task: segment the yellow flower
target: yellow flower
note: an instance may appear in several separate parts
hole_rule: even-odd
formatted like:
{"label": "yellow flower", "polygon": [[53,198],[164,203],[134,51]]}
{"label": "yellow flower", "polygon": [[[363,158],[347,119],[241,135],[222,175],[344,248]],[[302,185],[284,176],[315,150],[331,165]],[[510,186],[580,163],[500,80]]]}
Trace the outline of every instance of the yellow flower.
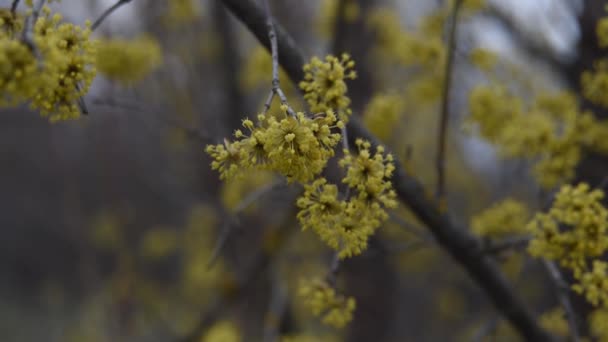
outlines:
{"label": "yellow flower", "polygon": [[608,47],[608,17],[603,17],[597,21],[596,30],[597,37],[598,41],[598,44],[600,48],[604,48]]}
{"label": "yellow flower", "polygon": [[565,312],[560,306],[556,308],[542,314],[539,320],[540,325],[545,329],[551,333],[564,338],[569,336],[569,327]]}
{"label": "yellow flower", "polygon": [[475,234],[485,237],[495,237],[499,238],[514,234],[519,234],[525,232],[526,223],[529,217],[529,213],[525,205],[512,199],[506,199],[485,210],[472,218],[471,223],[471,228]]}
{"label": "yellow flower", "polygon": [[229,321],[221,321],[214,324],[201,338],[200,342],[237,342],[242,341],[239,330],[235,324]]}
{"label": "yellow flower", "polygon": [[602,190],[591,190],[587,184],[582,183],[574,187],[569,185],[563,186],[557,194],[550,210],[546,213],[538,213],[528,225],[528,230],[534,235],[529,245],[528,250],[531,255],[559,261],[562,266],[570,268],[576,277],[580,276],[587,268],[587,259],[600,257],[608,248],[608,210],[600,203],[604,196]]}
{"label": "yellow flower", "polygon": [[594,260],[592,270],[586,272],[577,277],[579,281],[577,284],[572,285],[572,289],[576,292],[585,296],[588,302],[595,306],[603,305],[604,306],[608,305],[608,275],[607,273],[608,263],[598,260]]}
{"label": "yellow flower", "polygon": [[160,45],[156,40],[149,36],[142,36],[134,39],[103,39],[99,41],[96,57],[97,68],[100,72],[110,79],[124,84],[129,85],[142,80],[147,75],[160,66],[162,62],[162,57]]}
{"label": "yellow flower", "polygon": [[338,328],[342,328],[352,320],[354,311],[356,307],[355,299],[351,297],[346,297],[337,293],[335,289],[322,280],[316,279],[302,281],[299,288],[298,295],[303,299],[305,306],[309,308],[315,316],[320,317],[323,323]]}
{"label": "yellow flower", "polygon": [[333,110],[339,114],[339,118],[346,123],[348,119],[350,100],[346,95],[348,89],[345,80],[355,78],[354,63],[348,54],[343,54],[340,58],[330,55],[326,57],[324,61],[314,56],[309,63],[304,66],[305,75],[304,80],[300,83],[300,87],[305,93],[304,97],[309,105],[312,112],[325,112],[329,110]]}
{"label": "yellow flower", "polygon": [[608,91],[608,59],[599,59],[593,63],[593,69],[585,71],[581,74],[581,83],[583,96],[593,103],[601,106],[608,107],[608,96],[605,95]]}

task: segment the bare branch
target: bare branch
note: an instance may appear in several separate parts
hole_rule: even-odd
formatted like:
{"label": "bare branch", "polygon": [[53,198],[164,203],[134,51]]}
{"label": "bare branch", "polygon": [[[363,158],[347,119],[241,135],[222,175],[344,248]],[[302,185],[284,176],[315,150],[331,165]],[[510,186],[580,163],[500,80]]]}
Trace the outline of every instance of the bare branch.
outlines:
{"label": "bare branch", "polygon": [[132,1],[133,0],[119,0],[113,5],[105,10],[99,18],[95,20],[91,27],[91,31],[95,31],[103,22],[104,20],[116,10],[122,6]]}
{"label": "bare branch", "polygon": [[456,41],[457,39],[458,17],[460,9],[462,4],[462,0],[456,0],[453,6],[452,13],[450,17],[450,25],[448,35],[448,48],[443,81],[441,109],[440,115],[437,152],[436,159],[437,182],[436,197],[440,204],[445,205],[446,201],[445,195],[445,182],[446,154],[447,134],[449,118],[450,92],[453,74],[453,69],[455,62],[455,55],[457,47]]}
{"label": "bare branch", "polygon": [[268,37],[271,45],[272,65],[272,89],[268,99],[265,105],[265,111],[268,111],[274,95],[278,96],[282,105],[286,106],[288,112],[292,117],[296,116],[295,112],[288,104],[286,96],[280,86],[279,71],[279,52],[276,32],[273,18],[268,1],[269,0],[262,0],[264,7],[266,18],[266,23],[268,31]]}
{"label": "bare branch", "polygon": [[[538,325],[535,318],[501,272],[492,257],[480,254],[482,245],[480,241],[469,233],[467,229],[457,224],[437,207],[434,201],[428,198],[428,193],[418,180],[407,174],[400,164],[396,162],[396,169],[393,175],[392,181],[398,196],[427,227],[435,237],[436,241],[459,263],[464,267],[471,276],[490,298],[495,306],[511,323],[520,334],[528,340],[539,341],[548,341],[552,340],[551,336]],[[250,0],[222,0],[224,4],[236,17],[246,25],[249,29],[267,49],[271,49],[270,42],[266,33],[266,18],[262,10]],[[303,66],[306,61],[293,41],[293,39],[277,24],[275,28],[281,58],[280,62],[290,78],[296,84],[304,78]],[[378,139],[367,131],[357,119],[353,117],[348,124],[350,142],[357,138],[362,138],[367,140],[375,146],[379,145]]]}

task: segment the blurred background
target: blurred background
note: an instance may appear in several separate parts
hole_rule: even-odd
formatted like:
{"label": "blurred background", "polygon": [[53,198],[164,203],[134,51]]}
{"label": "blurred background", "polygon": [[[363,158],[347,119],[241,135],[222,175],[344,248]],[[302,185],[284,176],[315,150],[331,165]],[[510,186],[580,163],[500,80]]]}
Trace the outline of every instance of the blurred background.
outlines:
{"label": "blurred background", "polygon": [[[301,189],[286,185],[273,174],[255,173],[242,180],[220,182],[203,147],[229,137],[244,117],[258,114],[270,88],[271,60],[252,35],[215,0],[136,0],[120,8],[94,34],[101,38],[135,38],[146,32],[162,46],[162,64],[141,82],[125,85],[99,75],[85,99],[90,114],[78,120],[52,124],[25,107],[0,110],[0,336],[6,341],[230,341],[234,330],[246,341],[265,341],[273,327],[283,336],[306,336],[311,341],[422,341],[517,340],[485,297],[454,262],[436,247],[426,231],[403,206],[370,242],[369,251],[344,263],[338,284],[344,292],[358,299],[354,322],[340,331],[322,326],[304,310],[295,295],[299,278],[327,273],[332,253],[312,232],[302,232],[295,218],[295,200]],[[460,222],[467,223],[472,214],[508,195],[535,204],[539,191],[525,161],[499,159],[494,147],[464,130],[469,89],[490,77],[469,56],[479,48],[500,59],[499,79],[523,94],[565,88],[579,93],[579,76],[602,54],[595,42],[595,24],[604,13],[604,1],[548,0],[488,0],[484,8],[463,13],[457,38],[448,163],[448,211]],[[409,60],[392,55],[390,41],[397,31],[419,41],[443,41],[447,1],[407,0],[270,0],[277,21],[288,30],[307,57],[349,52],[355,61],[358,78],[348,84],[353,110],[427,186],[434,184],[433,157],[440,100],[441,58],[415,56]],[[539,315],[556,306],[555,297],[546,293],[546,275],[534,271],[533,262],[518,254],[504,256],[502,267]],[[97,17],[115,1],[64,0],[51,6],[67,20],[79,24]],[[603,159],[588,157],[577,172],[577,178],[599,185],[606,170]],[[295,108],[303,108],[295,87],[282,75],[284,88]],[[280,314],[270,323],[277,300],[282,303]],[[3,0],[0,5],[7,9],[11,1]]]}

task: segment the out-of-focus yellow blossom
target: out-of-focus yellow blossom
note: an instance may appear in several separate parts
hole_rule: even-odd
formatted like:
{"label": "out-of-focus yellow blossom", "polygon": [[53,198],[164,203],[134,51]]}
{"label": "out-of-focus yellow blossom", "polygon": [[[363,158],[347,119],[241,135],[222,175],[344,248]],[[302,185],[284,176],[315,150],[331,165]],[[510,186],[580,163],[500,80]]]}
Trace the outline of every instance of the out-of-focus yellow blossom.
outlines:
{"label": "out-of-focus yellow blossom", "polygon": [[[323,0],[320,4],[317,16],[317,30],[320,35],[327,38],[331,36],[335,29],[339,5],[339,0]],[[357,0],[346,0],[344,6],[344,19],[348,24],[355,21],[361,16],[361,10]]]}
{"label": "out-of-focus yellow blossom", "polygon": [[246,178],[242,177],[232,178],[228,180],[223,184],[221,192],[221,199],[222,203],[227,209],[234,210],[241,202],[245,198],[251,193],[263,186],[270,183],[274,178],[273,174],[266,171],[254,170],[248,173]]}
{"label": "out-of-focus yellow blossom", "polygon": [[524,157],[534,162],[534,174],[542,187],[550,188],[573,179],[575,166],[579,163],[583,148],[599,151],[607,145],[602,143],[608,131],[588,113],[580,112],[575,97],[566,92],[551,94],[540,94],[527,108],[503,87],[493,86],[480,86],[472,91],[470,97],[470,112],[469,123],[475,123],[479,129],[479,134],[497,146],[501,154],[506,157]]}
{"label": "out-of-focus yellow blossom", "polygon": [[125,242],[120,219],[115,214],[108,212],[104,212],[95,217],[92,222],[92,232],[91,232],[93,243],[100,248],[108,250],[119,250],[124,247]]}
{"label": "out-of-focus yellow blossom", "polygon": [[369,20],[369,24],[376,32],[378,39],[378,52],[389,60],[393,60],[406,67],[420,66],[425,67],[425,71],[433,71],[437,73],[438,65],[443,65],[447,55],[447,51],[443,39],[443,34],[442,29],[445,23],[446,14],[442,11],[425,18],[416,32],[411,33],[402,28],[400,23],[400,19],[396,11],[392,11],[386,8],[382,8],[373,11],[370,15]]}
{"label": "out-of-focus yellow blossom", "polygon": [[0,98],[0,106],[12,106],[20,103],[32,97],[36,92],[37,88],[38,64],[29,47],[19,40],[10,38],[5,36],[0,36],[0,91],[4,94]]}
{"label": "out-of-focus yellow blossom", "polygon": [[364,123],[377,137],[384,140],[389,138],[399,120],[399,119],[404,107],[404,102],[402,97],[396,94],[376,94],[369,102],[364,113]]}
{"label": "out-of-focus yellow blossom", "polygon": [[602,308],[593,311],[589,316],[588,320],[589,322],[589,328],[592,336],[596,338],[598,342],[608,342],[608,309]]}
{"label": "out-of-focus yellow blossom", "polygon": [[5,8],[0,8],[0,37],[10,37],[17,33],[21,32],[23,28],[23,24],[24,20],[22,15],[18,13],[13,14],[9,9]]}
{"label": "out-of-focus yellow blossom", "polygon": [[533,158],[544,153],[553,141],[555,134],[554,120],[550,117],[541,112],[531,111],[523,115],[517,115],[511,118],[502,128],[497,140],[500,144],[500,150],[505,156],[514,157],[522,157]]}
{"label": "out-of-focus yellow blossom", "polygon": [[471,218],[471,228],[475,234],[485,237],[495,237],[500,238],[515,234],[525,233],[527,224],[530,215],[528,210],[524,204],[512,199],[507,199],[498,203]]}
{"label": "out-of-focus yellow blossom", "polygon": [[[268,87],[271,85],[272,75],[272,61],[271,56],[267,49],[260,45],[257,45],[248,55],[241,73],[240,80],[240,84],[244,90],[253,90],[260,85]],[[279,78],[281,82],[282,91],[283,89],[288,97],[293,91],[293,87],[288,77],[281,67],[279,70]]]}
{"label": "out-of-focus yellow blossom", "polygon": [[220,321],[212,326],[201,338],[200,342],[238,342],[242,340],[238,327],[233,323],[229,321]]}
{"label": "out-of-focus yellow blossom", "polygon": [[486,0],[464,0],[462,5],[465,10],[469,11],[474,12],[482,10],[486,7]]}
{"label": "out-of-focus yellow blossom", "polygon": [[586,298],[588,302],[595,306],[601,305],[605,307],[608,306],[608,275],[607,273],[608,263],[600,260],[593,260],[592,269],[579,275],[575,273],[578,283],[572,285],[572,289]]}
{"label": "out-of-focus yellow blossom", "polygon": [[346,95],[348,89],[345,80],[356,78],[356,72],[353,70],[355,63],[348,54],[343,54],[340,58],[330,55],[326,56],[324,60],[314,57],[304,67],[305,74],[304,81],[300,82],[300,87],[305,93],[304,97],[313,113],[324,112],[330,110],[337,112],[340,120],[346,123],[350,114],[349,106],[351,101]]}
{"label": "out-of-focus yellow blossom", "polygon": [[533,167],[533,173],[541,186],[548,189],[572,179],[575,173],[575,168],[581,157],[580,147],[572,141],[565,140],[554,142],[546,155],[541,158]]}
{"label": "out-of-focus yellow blossom", "polygon": [[439,315],[444,319],[449,320],[455,320],[461,318],[465,312],[466,306],[466,300],[462,293],[452,288],[445,288],[439,290],[437,295],[435,297],[435,306],[437,310]]}
{"label": "out-of-focus yellow blossom", "polygon": [[476,66],[483,71],[487,72],[494,68],[498,62],[498,56],[493,52],[487,49],[481,48],[476,48],[471,51],[469,57],[472,64]]}
{"label": "out-of-focus yellow blossom", "polygon": [[582,93],[584,97],[593,103],[604,107],[608,107],[608,96],[606,96],[608,89],[608,59],[599,59],[594,62],[592,70],[587,70],[581,73],[581,81]]}
{"label": "out-of-focus yellow blossom", "polygon": [[600,19],[599,19],[596,26],[596,31],[598,42],[598,46],[599,44],[600,48],[604,48],[608,47],[608,17],[604,17]]}
{"label": "out-of-focus yellow blossom", "polygon": [[569,327],[565,312],[560,306],[542,314],[539,319],[539,323],[544,329],[553,334],[560,337],[564,337],[564,338],[569,336]]}
{"label": "out-of-focus yellow blossom", "polygon": [[201,12],[200,2],[195,0],[171,0],[166,2],[168,7],[165,13],[164,18],[164,22],[170,27],[176,27],[190,24],[194,22],[199,19],[202,13]]}
{"label": "out-of-focus yellow blossom", "polygon": [[523,111],[523,105],[521,100],[511,95],[504,87],[497,85],[489,86],[478,86],[473,89],[469,96],[469,105],[470,115],[468,119],[477,124],[480,136],[492,142],[498,142],[504,128],[510,120],[520,115]]}
{"label": "out-of-focus yellow blossom", "polygon": [[134,39],[123,39],[119,38],[107,39],[103,39],[99,41],[96,57],[97,67],[100,72],[110,79],[128,85],[141,81],[145,77],[161,65],[162,61],[162,55],[160,45],[155,39],[150,36],[142,36]]}
{"label": "out-of-focus yellow blossom", "polygon": [[164,227],[162,228],[158,228],[152,229],[146,232],[140,245],[140,252],[143,258],[156,259],[167,257],[178,249],[178,242],[179,242],[177,233],[173,230]]}
{"label": "out-of-focus yellow blossom", "polygon": [[600,190],[591,190],[587,184],[581,183],[575,187],[568,185],[562,186],[557,194],[550,210],[546,213],[538,213],[528,225],[529,231],[533,234],[533,238],[530,242],[528,250],[531,255],[557,261],[563,266],[572,270],[578,280],[587,270],[587,259],[600,257],[608,248],[608,210],[600,203],[605,194]]}
{"label": "out-of-focus yellow blossom", "polygon": [[354,311],[356,307],[356,303],[354,298],[345,296],[339,293],[332,287],[324,281],[315,278],[311,280],[302,281],[298,290],[298,294],[302,299],[305,305],[313,314],[321,319],[322,323],[338,328],[342,328],[352,320]]}

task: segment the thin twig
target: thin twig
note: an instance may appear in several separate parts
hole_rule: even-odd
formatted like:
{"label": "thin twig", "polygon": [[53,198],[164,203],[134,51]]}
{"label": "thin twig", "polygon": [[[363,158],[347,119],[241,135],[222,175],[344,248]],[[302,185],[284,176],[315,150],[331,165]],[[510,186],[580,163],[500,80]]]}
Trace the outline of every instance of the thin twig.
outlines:
{"label": "thin twig", "polygon": [[20,0],[13,0],[10,10],[13,17],[14,18],[16,18],[16,11],[18,6],[20,2]]}
{"label": "thin twig", "polygon": [[[268,0],[263,0],[264,8],[266,16],[266,23],[268,31],[268,37],[271,45],[272,65],[272,88],[271,92],[279,97],[281,104],[287,107],[287,111],[292,117],[296,116],[295,112],[288,104],[286,96],[280,86],[279,71],[279,54],[277,36],[273,19]],[[269,108],[274,95],[270,95],[266,103],[265,108],[266,112]]]}
{"label": "thin twig", "polygon": [[445,203],[445,178],[446,158],[447,132],[450,113],[449,112],[450,92],[454,65],[457,35],[457,27],[459,10],[463,0],[456,0],[454,4],[450,21],[450,25],[448,41],[448,47],[443,86],[442,93],[442,98],[439,127],[437,159],[436,160],[437,182],[437,200],[441,203]]}
{"label": "thin twig", "polygon": [[335,252],[332,257],[332,258],[329,271],[326,277],[326,281],[330,286],[335,287],[338,273],[339,273],[340,268],[341,264],[341,260],[339,256],[339,252]]}
{"label": "thin twig", "polygon": [[481,342],[485,341],[488,336],[495,332],[496,329],[499,321],[498,317],[495,316],[487,320],[485,324],[483,324],[474,336],[472,340],[474,342]]}
{"label": "thin twig", "polygon": [[36,48],[33,43],[28,36],[28,33],[30,28],[30,24],[35,25],[36,22],[43,7],[47,0],[41,0],[38,4],[34,9],[32,14],[26,17],[24,22],[21,40],[33,50]]}
{"label": "thin twig", "polygon": [[103,22],[104,20],[116,10],[123,5],[124,5],[132,1],[133,0],[119,0],[113,5],[105,10],[99,18],[95,20],[91,27],[91,31],[95,31]]}
{"label": "thin twig", "polygon": [[341,129],[342,135],[342,143],[344,152],[346,153],[349,151],[350,151],[348,139],[348,132],[346,127],[344,127]]}
{"label": "thin twig", "polygon": [[260,188],[248,195],[240,202],[236,206],[231,217],[226,220],[216,243],[210,259],[207,265],[208,270],[212,268],[220,255],[233,230],[233,228],[238,222],[238,214],[240,213],[262,197],[278,187],[284,184],[283,180],[278,180]]}
{"label": "thin twig", "polygon": [[575,312],[573,308],[568,295],[569,287],[567,283],[564,279],[557,265],[553,261],[543,260],[544,265],[555,284],[558,299],[565,312],[568,322],[572,342],[577,342],[581,340],[578,332],[578,324]]}

